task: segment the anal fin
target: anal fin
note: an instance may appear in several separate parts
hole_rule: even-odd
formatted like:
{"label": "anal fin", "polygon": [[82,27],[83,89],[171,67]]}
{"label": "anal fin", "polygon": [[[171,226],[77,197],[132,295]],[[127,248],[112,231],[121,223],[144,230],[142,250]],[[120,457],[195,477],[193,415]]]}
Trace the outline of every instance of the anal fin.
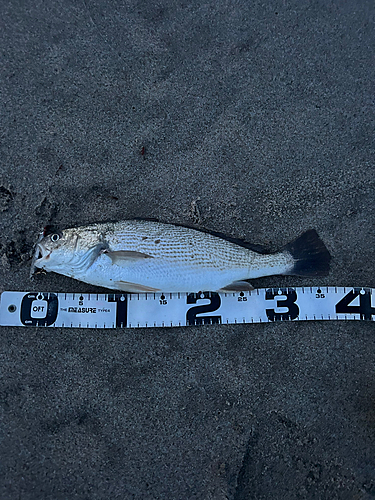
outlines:
{"label": "anal fin", "polygon": [[245,291],[249,291],[254,290],[254,288],[249,282],[238,280],[240,281],[235,281],[220,289],[219,292],[230,292]]}
{"label": "anal fin", "polygon": [[118,289],[128,292],[133,293],[154,293],[159,292],[162,290],[135,283],[123,281],[115,281],[114,284],[115,288]]}

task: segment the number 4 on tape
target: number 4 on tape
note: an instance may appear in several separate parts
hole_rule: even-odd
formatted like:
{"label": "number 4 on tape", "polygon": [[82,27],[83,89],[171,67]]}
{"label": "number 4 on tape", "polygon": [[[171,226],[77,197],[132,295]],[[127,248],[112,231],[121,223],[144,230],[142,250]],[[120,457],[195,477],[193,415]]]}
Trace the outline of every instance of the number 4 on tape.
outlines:
{"label": "number 4 on tape", "polygon": [[[359,314],[361,319],[366,320],[371,320],[375,313],[375,307],[372,307],[371,302],[371,293],[368,289],[366,292],[363,288],[361,289],[356,289],[352,290],[339,301],[336,305],[336,313],[341,314]],[[359,298],[359,305],[350,305],[358,296]]]}

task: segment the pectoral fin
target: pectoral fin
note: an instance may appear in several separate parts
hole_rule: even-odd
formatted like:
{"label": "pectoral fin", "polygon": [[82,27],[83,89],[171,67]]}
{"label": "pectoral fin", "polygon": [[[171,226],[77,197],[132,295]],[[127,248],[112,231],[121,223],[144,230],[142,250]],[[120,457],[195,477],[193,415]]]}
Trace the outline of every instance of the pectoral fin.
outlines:
{"label": "pectoral fin", "polygon": [[219,292],[232,292],[245,291],[249,291],[254,290],[254,288],[249,282],[245,281],[235,281],[220,289]]}
{"label": "pectoral fin", "polygon": [[140,284],[123,281],[117,281],[113,283],[115,284],[116,289],[120,289],[131,293],[153,293],[160,292],[161,290],[143,285]]}
{"label": "pectoral fin", "polygon": [[112,264],[122,267],[126,267],[130,264],[141,261],[147,259],[154,258],[147,254],[135,251],[128,251],[124,250],[122,251],[105,251],[104,253],[112,260]]}

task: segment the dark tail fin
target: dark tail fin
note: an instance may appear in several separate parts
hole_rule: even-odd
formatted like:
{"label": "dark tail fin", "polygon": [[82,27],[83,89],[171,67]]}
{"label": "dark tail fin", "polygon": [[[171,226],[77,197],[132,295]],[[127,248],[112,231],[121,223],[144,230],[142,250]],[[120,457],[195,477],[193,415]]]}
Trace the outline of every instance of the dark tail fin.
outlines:
{"label": "dark tail fin", "polygon": [[329,252],[315,230],[313,229],[307,231],[294,241],[283,247],[286,251],[290,252],[295,260],[295,265],[289,272],[285,273],[289,275],[306,276],[324,276],[328,274],[329,270],[331,257]]}

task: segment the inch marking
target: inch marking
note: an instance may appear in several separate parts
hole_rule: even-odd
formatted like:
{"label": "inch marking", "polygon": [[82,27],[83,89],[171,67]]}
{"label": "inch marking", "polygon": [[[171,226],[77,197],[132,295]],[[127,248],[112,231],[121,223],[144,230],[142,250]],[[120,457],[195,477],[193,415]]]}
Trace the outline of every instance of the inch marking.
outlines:
{"label": "inch marking", "polygon": [[178,293],[128,294],[124,293],[90,294],[39,292],[2,292],[0,303],[0,326],[26,326],[78,328],[113,328],[165,326],[165,327],[214,324],[236,324],[315,320],[356,320],[375,321],[374,289],[363,287],[325,287],[278,287],[244,292],[228,293],[205,292],[195,293]]}

